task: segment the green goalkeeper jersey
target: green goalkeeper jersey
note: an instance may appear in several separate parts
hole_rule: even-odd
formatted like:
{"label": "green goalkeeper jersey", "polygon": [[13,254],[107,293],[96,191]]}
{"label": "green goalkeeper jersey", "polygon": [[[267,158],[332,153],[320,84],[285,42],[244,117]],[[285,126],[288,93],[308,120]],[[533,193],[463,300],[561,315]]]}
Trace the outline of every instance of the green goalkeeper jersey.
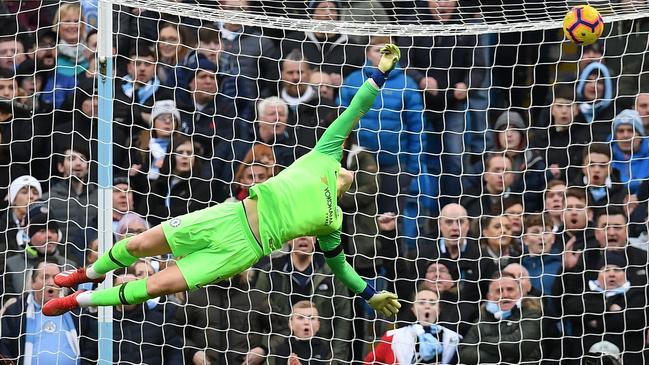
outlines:
{"label": "green goalkeeper jersey", "polygon": [[369,109],[378,94],[378,89],[370,83],[366,81],[354,97],[349,106],[327,129],[312,151],[297,160],[281,173],[266,182],[250,187],[250,198],[258,201],[257,208],[259,219],[259,227],[260,237],[265,255],[280,248],[285,242],[300,236],[316,236],[325,255],[327,262],[336,276],[354,293],[366,293],[368,286],[346,261],[340,245],[340,232],[342,224],[342,211],[337,205],[337,180],[344,141],[360,119]]}
{"label": "green goalkeeper jersey", "polygon": [[273,178],[261,184],[250,187],[250,198],[258,200],[259,230],[265,255],[278,249],[287,241],[300,236],[317,236],[320,241],[338,239],[342,222],[342,211],[337,205],[337,177],[341,164],[331,156],[314,150],[297,160],[286,169]]}

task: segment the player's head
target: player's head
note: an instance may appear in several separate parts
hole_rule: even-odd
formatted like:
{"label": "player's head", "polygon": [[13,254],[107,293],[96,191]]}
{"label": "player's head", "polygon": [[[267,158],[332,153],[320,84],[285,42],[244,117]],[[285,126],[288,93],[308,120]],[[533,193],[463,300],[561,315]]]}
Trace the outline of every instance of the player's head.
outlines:
{"label": "player's head", "polygon": [[354,174],[353,172],[341,167],[337,179],[337,194],[339,199],[343,194],[348,191],[351,185],[354,180]]}
{"label": "player's head", "polygon": [[439,296],[437,292],[425,288],[419,290],[416,294],[413,303],[412,310],[419,324],[426,326],[437,322],[439,315]]}
{"label": "player's head", "polygon": [[289,322],[289,326],[294,336],[300,339],[309,339],[314,337],[319,330],[320,324],[318,311],[314,303],[309,301],[303,300],[305,301],[300,301],[295,304],[292,309],[292,313]]}

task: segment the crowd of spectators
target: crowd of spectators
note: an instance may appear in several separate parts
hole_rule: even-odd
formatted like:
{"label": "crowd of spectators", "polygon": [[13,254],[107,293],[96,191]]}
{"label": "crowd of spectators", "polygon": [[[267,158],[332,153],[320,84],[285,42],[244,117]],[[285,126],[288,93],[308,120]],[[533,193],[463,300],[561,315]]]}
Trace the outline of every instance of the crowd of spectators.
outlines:
{"label": "crowd of spectators", "polygon": [[[167,219],[227,201],[243,201],[250,186],[267,180],[312,149],[324,130],[346,106],[380,59],[380,47],[391,41],[402,47],[402,59],[346,144],[342,165],[355,172],[355,182],[339,203],[344,212],[343,243],[350,262],[361,275],[379,289],[396,290],[404,306],[396,321],[379,317],[331,275],[314,237],[300,237],[239,276],[188,293],[152,300],[140,305],[116,307],[113,312],[114,360],[120,363],[240,364],[410,363],[579,364],[584,356],[607,356],[621,364],[649,362],[649,261],[647,257],[649,176],[649,89],[636,69],[636,89],[632,91],[623,64],[608,58],[606,50],[625,42],[622,36],[581,48],[573,61],[563,59],[558,32],[540,31],[504,35],[350,36],[344,34],[271,29],[171,16],[149,10],[115,6],[112,154],[113,161],[112,228],[115,240],[138,233]],[[91,309],[50,318],[40,315],[41,304],[61,294],[51,279],[60,271],[96,261],[98,245],[98,105],[97,10],[92,0],[53,2],[0,2],[0,197],[0,236],[1,356],[22,363],[92,364],[97,358],[97,313]],[[416,19],[395,1],[367,1],[373,12],[402,24],[459,24],[485,21],[461,10],[461,1],[411,1]],[[354,1],[295,1],[290,17],[329,21],[369,19]],[[177,258],[162,256],[142,261],[114,275],[115,284],[156,273]],[[269,1],[219,0],[222,9],[247,11]]]}

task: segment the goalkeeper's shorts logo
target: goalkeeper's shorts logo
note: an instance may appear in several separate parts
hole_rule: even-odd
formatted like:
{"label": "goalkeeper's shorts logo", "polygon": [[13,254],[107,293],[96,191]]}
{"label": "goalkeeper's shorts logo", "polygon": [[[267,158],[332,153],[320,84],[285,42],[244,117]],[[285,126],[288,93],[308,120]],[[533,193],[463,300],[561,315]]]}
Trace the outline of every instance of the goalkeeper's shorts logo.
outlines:
{"label": "goalkeeper's shorts logo", "polygon": [[181,223],[181,222],[180,218],[176,217],[178,218],[174,218],[169,221],[169,225],[174,228],[178,227]]}

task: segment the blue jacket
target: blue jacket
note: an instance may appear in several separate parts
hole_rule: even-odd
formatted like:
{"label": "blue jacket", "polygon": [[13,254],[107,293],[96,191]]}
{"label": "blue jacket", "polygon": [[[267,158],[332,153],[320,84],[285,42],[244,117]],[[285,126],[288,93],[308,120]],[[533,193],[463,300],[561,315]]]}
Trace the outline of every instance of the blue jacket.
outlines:
{"label": "blue jacket", "polygon": [[[404,69],[397,67],[390,74],[371,108],[364,117],[360,120],[357,133],[359,144],[369,151],[376,153],[376,159],[379,165],[390,167],[399,163],[403,164],[402,170],[414,174],[420,173],[419,161],[422,151],[422,132],[424,123],[423,112],[424,107],[422,94],[414,80],[405,73]],[[367,65],[361,70],[353,72],[346,77],[340,90],[339,104],[344,107],[349,106],[351,100],[365,80],[369,78],[375,68]]]}
{"label": "blue jacket", "polygon": [[562,254],[553,250],[549,254],[539,255],[530,255],[526,251],[520,263],[528,270],[532,286],[538,290],[544,295],[551,295],[554,283],[562,267]]}
{"label": "blue jacket", "polygon": [[617,143],[612,142],[612,161],[611,166],[619,171],[619,177],[621,182],[628,184],[629,190],[631,194],[635,194],[643,181],[649,178],[649,139],[644,137],[638,151],[633,153],[633,155],[628,155],[621,151]]}

